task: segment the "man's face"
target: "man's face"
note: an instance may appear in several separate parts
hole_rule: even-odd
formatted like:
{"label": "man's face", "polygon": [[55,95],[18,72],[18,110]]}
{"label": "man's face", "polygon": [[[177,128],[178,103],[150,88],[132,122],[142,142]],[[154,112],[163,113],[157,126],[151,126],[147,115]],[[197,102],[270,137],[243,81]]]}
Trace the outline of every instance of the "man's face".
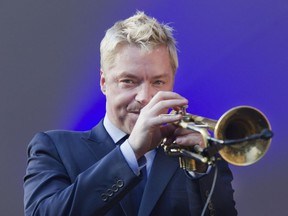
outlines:
{"label": "man's face", "polygon": [[148,52],[136,47],[127,45],[120,48],[115,57],[114,63],[112,67],[108,67],[105,71],[101,71],[101,76],[100,83],[102,92],[106,95],[106,110],[108,117],[113,124],[123,131],[130,134],[138,118],[140,112],[143,107],[148,104],[154,95],[159,91],[170,91],[173,89],[174,79],[174,74],[170,62],[169,54],[166,47],[158,47],[158,48]]}

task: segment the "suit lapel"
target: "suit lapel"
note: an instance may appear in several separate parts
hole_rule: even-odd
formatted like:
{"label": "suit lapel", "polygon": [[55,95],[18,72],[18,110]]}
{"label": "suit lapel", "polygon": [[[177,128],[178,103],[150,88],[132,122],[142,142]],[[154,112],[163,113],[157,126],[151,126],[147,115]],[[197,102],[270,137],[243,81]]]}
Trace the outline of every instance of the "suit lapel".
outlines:
{"label": "suit lapel", "polygon": [[133,208],[135,207],[130,204],[134,202],[130,199],[133,199],[133,197],[128,195],[129,196],[125,196],[120,202],[120,204],[126,216],[135,216],[137,212],[137,209]]}
{"label": "suit lapel", "polygon": [[115,148],[115,144],[110,136],[105,129],[103,124],[103,120],[102,120],[91,130],[89,136],[87,137],[83,137],[84,141],[85,139],[86,141],[87,146],[97,159],[98,160],[105,156],[107,154],[113,149]]}
{"label": "suit lapel", "polygon": [[178,160],[174,160],[170,157],[167,156],[164,152],[162,148],[158,148],[157,151],[151,170],[146,186],[144,192],[142,200],[138,214],[138,216],[150,215],[153,208],[157,202],[165,188],[168,183],[175,172],[179,165]]}

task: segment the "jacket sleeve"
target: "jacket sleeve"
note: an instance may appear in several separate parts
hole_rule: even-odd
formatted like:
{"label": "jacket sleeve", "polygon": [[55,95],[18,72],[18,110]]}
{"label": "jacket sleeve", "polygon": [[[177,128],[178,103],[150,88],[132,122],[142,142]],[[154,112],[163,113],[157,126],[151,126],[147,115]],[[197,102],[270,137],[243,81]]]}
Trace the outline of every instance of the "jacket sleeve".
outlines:
{"label": "jacket sleeve", "polygon": [[24,178],[24,203],[25,215],[43,215],[47,216],[51,215],[55,216],[60,215],[84,215],[102,215],[109,211],[139,180],[129,167],[118,147],[113,150],[86,170],[79,174],[73,182],[70,177],[53,141],[46,133],[37,133],[28,146],[28,158],[26,174]]}
{"label": "jacket sleeve", "polygon": [[209,174],[200,179],[200,189],[202,197],[204,204],[207,200],[208,196],[212,189],[213,180],[216,173],[216,182],[215,187],[213,191],[211,200],[209,201],[208,208],[206,212],[211,214],[209,215],[222,216],[235,216],[238,214],[235,205],[234,196],[234,191],[232,185],[233,176],[231,171],[226,161],[220,159],[216,164],[217,168],[217,174],[214,167]]}

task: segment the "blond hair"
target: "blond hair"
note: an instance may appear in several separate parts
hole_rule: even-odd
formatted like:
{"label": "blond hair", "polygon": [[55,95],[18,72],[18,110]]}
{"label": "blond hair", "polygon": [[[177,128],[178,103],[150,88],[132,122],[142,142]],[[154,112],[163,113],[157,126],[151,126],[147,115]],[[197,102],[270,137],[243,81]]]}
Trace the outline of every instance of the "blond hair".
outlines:
{"label": "blond hair", "polygon": [[159,46],[166,46],[169,52],[170,60],[172,69],[175,74],[178,67],[178,58],[177,54],[176,41],[173,36],[173,28],[166,24],[159,23],[155,18],[147,16],[144,12],[137,11],[135,15],[124,20],[119,21],[114,24],[111,28],[107,30],[105,36],[101,42],[100,47],[101,68],[113,65],[114,61],[115,54],[117,53],[117,48],[122,45],[133,45],[148,51],[156,48]]}

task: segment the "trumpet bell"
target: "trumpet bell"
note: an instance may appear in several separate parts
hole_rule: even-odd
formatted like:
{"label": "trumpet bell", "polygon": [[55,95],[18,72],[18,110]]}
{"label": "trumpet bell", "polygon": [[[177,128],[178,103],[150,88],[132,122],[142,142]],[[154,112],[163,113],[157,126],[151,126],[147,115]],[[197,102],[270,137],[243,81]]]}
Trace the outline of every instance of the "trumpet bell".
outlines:
{"label": "trumpet bell", "polygon": [[[265,115],[259,110],[253,107],[247,106],[239,106],[233,108],[229,110],[221,116],[216,125],[214,131],[214,137],[221,140],[228,140],[239,139],[247,137],[254,134],[260,133],[263,129],[267,129],[271,130],[271,127]],[[234,165],[242,166],[246,166],[254,163],[261,159],[265,154],[267,152],[271,142],[271,139],[267,140],[263,139],[259,139],[255,140],[251,140],[231,145],[224,145],[219,152],[223,159],[230,163]]]}

